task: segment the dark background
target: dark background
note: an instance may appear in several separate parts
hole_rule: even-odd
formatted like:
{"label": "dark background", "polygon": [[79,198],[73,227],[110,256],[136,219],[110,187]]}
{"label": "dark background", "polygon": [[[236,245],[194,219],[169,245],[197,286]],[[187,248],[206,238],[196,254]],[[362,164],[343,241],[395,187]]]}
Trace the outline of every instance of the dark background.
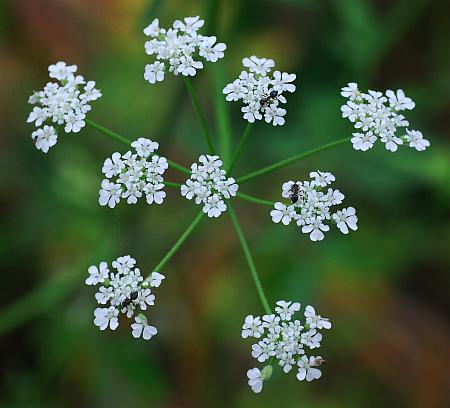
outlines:
{"label": "dark background", "polygon": [[[449,363],[449,174],[450,19],[448,1],[408,0],[161,1],[99,0],[4,0],[0,2],[1,126],[1,228],[0,351],[1,369],[0,406],[11,407],[346,407],[450,407]],[[256,366],[250,356],[251,342],[239,338],[244,315],[263,312],[229,218],[206,220],[164,269],[167,279],[159,289],[149,316],[160,332],[151,342],[133,340],[125,323],[117,332],[100,333],[93,324],[94,290],[83,285],[88,265],[131,253],[143,271],[149,273],[199,210],[170,189],[164,207],[120,204],[114,211],[97,205],[103,159],[122,146],[87,127],[78,134],[62,135],[47,156],[35,149],[29,136],[34,128],[25,123],[29,111],[28,96],[47,82],[47,65],[61,59],[78,65],[85,78],[96,80],[104,97],[95,103],[88,117],[130,138],[145,137],[160,141],[162,154],[188,167],[205,150],[203,138],[181,79],[168,75],[164,82],[150,87],[143,79],[144,66],[151,58],[145,55],[143,29],[157,15],[165,28],[175,19],[199,14],[206,19],[210,30],[229,46],[222,62],[208,65],[194,79],[215,137],[220,134],[216,111],[224,113],[222,125],[231,128],[234,148],[245,125],[237,103],[224,104],[220,89],[240,73],[242,58],[253,54],[274,58],[279,70],[297,73],[297,92],[288,99],[287,125],[277,128],[258,122],[235,173],[239,175],[332,140],[350,136],[352,126],[340,117],[340,87],[351,81],[358,81],[363,89],[403,88],[416,103],[416,110],[407,113],[413,129],[420,129],[432,145],[425,153],[403,148],[396,153],[387,152],[381,143],[366,153],[354,151],[348,143],[241,186],[241,191],[277,201],[283,181],[303,178],[314,169],[334,172],[338,187],[359,213],[359,231],[346,237],[334,230],[321,243],[313,243],[293,226],[288,228],[271,223],[268,208],[244,202],[235,203],[271,303],[283,298],[314,304],[320,313],[333,319],[333,329],[326,333],[320,353],[329,361],[319,382],[303,383],[277,369],[259,396],[252,393],[246,383],[246,369]],[[179,174],[169,173],[171,181],[184,181]]]}

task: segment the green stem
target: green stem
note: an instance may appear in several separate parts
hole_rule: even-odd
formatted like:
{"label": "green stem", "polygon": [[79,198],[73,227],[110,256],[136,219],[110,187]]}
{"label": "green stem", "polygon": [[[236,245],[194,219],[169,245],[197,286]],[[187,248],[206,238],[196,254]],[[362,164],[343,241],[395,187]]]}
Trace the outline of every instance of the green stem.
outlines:
{"label": "green stem", "polygon": [[180,237],[170,249],[166,255],[162,259],[155,267],[153,270],[159,272],[166,264],[177,251],[186,240],[191,234],[204,216],[204,212],[200,212]]}
{"label": "green stem", "polygon": [[346,143],[350,141],[351,137],[340,139],[299,154],[283,160],[248,174],[237,179],[236,182],[240,184],[251,180],[262,175],[266,174],[281,168],[289,165],[304,158],[311,156],[319,152],[329,149],[338,145]]}
{"label": "green stem", "polygon": [[267,206],[273,207],[274,203],[274,202],[268,200],[260,199],[244,193],[238,192],[237,192],[236,196],[241,199],[247,201]]}
{"label": "green stem", "polygon": [[252,123],[247,123],[237,149],[235,153],[231,163],[227,171],[228,174],[230,174],[234,167],[241,153],[242,149],[246,142],[248,138],[253,125]]}
{"label": "green stem", "polygon": [[207,142],[208,147],[210,155],[216,152],[215,151],[212,139],[206,123],[206,120],[202,109],[196,92],[193,86],[191,81],[188,77],[184,77],[184,81],[187,89],[190,96],[199,121]]}
{"label": "green stem", "polygon": [[263,288],[255,265],[251,254],[246,240],[241,227],[234,211],[231,205],[230,200],[227,203],[228,210],[232,223],[233,223],[240,241],[240,243],[247,261],[253,279],[260,299],[264,309],[267,314],[272,314],[272,312]]}
{"label": "green stem", "polygon": [[181,184],[179,183],[167,181],[164,181],[163,184],[167,186],[172,188],[179,189],[181,186]]}
{"label": "green stem", "polygon": [[[111,138],[128,146],[130,146],[132,142],[131,140],[121,135],[102,126],[88,119],[85,119],[86,124],[107,136]],[[191,174],[190,170],[170,160],[167,160],[169,166],[175,169],[184,174],[190,175]]]}
{"label": "green stem", "polygon": [[131,145],[132,141],[125,137],[120,135],[119,134],[108,129],[88,119],[85,119],[86,124],[100,132],[108,136],[113,139],[126,145],[129,146]]}
{"label": "green stem", "polygon": [[231,145],[230,147],[232,133],[231,126],[231,121],[229,113],[227,101],[224,99],[223,90],[224,83],[226,83],[223,66],[222,64],[212,64],[209,71],[214,90],[214,101],[215,115],[217,119],[217,126],[219,141],[219,149],[222,160],[226,167],[229,165],[231,156]]}

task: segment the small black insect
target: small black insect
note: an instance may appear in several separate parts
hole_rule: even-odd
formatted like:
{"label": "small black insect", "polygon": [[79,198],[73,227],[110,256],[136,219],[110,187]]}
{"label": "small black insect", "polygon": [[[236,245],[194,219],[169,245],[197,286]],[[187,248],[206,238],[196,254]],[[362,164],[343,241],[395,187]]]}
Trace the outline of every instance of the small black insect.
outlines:
{"label": "small black insect", "polygon": [[291,187],[290,189],[291,193],[289,196],[290,199],[292,203],[293,204],[297,203],[299,199],[300,195],[300,186],[296,183],[294,183]]}
{"label": "small black insect", "polygon": [[272,90],[269,95],[271,99],[275,99],[278,95],[278,91],[274,90]]}
{"label": "small black insect", "polygon": [[128,307],[132,302],[136,300],[138,296],[138,292],[137,291],[130,293],[130,297],[124,300],[121,305],[122,305],[123,309],[124,308]]}
{"label": "small black insect", "polygon": [[270,91],[269,95],[264,95],[263,98],[260,99],[260,102],[261,108],[265,107],[270,101],[276,99],[278,95],[278,91],[274,90]]}

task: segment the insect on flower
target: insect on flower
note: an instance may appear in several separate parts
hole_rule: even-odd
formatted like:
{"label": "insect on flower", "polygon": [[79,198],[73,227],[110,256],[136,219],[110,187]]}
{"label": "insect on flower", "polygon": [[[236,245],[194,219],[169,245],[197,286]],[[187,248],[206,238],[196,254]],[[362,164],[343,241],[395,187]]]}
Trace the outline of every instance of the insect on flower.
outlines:
{"label": "insect on flower", "polygon": [[138,296],[138,292],[136,291],[135,291],[131,293],[129,298],[126,298],[122,303],[122,308],[126,308],[127,307],[131,304],[136,300]]}
{"label": "insect on flower", "polygon": [[260,109],[262,109],[267,106],[270,102],[271,100],[275,100],[276,99],[278,95],[278,91],[275,90],[271,90],[273,91],[270,91],[269,95],[264,95],[263,98],[260,99]]}
{"label": "insect on flower", "polygon": [[300,186],[296,183],[295,183],[291,186],[290,190],[291,194],[290,193],[289,198],[293,204],[297,203],[301,195],[300,188]]}

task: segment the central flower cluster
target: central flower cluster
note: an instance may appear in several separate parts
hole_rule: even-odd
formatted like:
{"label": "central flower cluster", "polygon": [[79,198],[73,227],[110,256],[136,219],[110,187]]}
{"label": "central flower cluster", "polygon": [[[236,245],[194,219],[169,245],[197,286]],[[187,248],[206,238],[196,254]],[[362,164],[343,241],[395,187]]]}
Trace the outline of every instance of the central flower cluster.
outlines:
{"label": "central flower cluster", "polygon": [[292,83],[296,78],[296,74],[291,74],[284,72],[274,71],[272,79],[268,74],[275,65],[272,59],[252,57],[242,59],[243,66],[249,69],[246,71],[242,71],[238,78],[223,89],[227,101],[233,101],[242,100],[245,106],[241,108],[244,119],[251,123],[262,119],[263,115],[266,122],[271,123],[275,126],[285,124],[285,118],[286,110],[278,105],[288,102],[282,92],[294,92],[296,88]]}
{"label": "central flower cluster", "polygon": [[[304,313],[305,321],[291,320],[294,313],[300,310],[300,303],[282,301],[278,301],[275,310],[276,314],[269,314],[261,317],[250,315],[246,317],[242,329],[242,338],[252,337],[259,340],[252,347],[252,356],[262,363],[274,357],[285,373],[290,372],[293,367],[297,367],[297,379],[302,382],[305,378],[308,382],[321,377],[321,371],[317,368],[325,361],[319,356],[305,356],[306,350],[318,349],[321,345],[322,335],[319,331],[323,329],[331,329],[331,324],[328,319],[316,314],[315,309],[311,306],[306,306]],[[261,392],[264,380],[270,377],[265,373],[272,373],[265,367],[262,371],[257,368],[250,369],[247,373],[249,384],[254,392]]]}
{"label": "central flower cluster", "polygon": [[226,47],[225,43],[216,43],[216,36],[203,36],[196,32],[204,25],[204,21],[197,17],[186,17],[183,21],[177,20],[173,23],[173,27],[168,29],[160,28],[158,19],[155,19],[149,26],[144,29],[144,34],[153,38],[145,43],[145,50],[148,55],[156,55],[156,62],[146,65],[145,70],[144,77],[149,83],[153,84],[164,79],[166,70],[176,75],[181,74],[185,76],[194,76],[198,70],[203,68],[203,63],[195,59],[202,56],[206,61],[213,62],[217,62],[219,58],[223,58]]}
{"label": "central flower cluster", "polygon": [[341,107],[342,117],[347,118],[353,123],[358,132],[353,133],[352,143],[355,150],[366,151],[372,147],[379,137],[384,144],[387,150],[394,152],[397,150],[399,145],[407,144],[419,151],[424,150],[431,145],[428,140],[424,139],[421,131],[406,129],[406,134],[402,135],[397,135],[398,129],[408,127],[409,123],[406,119],[400,112],[414,109],[415,105],[411,98],[407,97],[403,90],[399,89],[395,92],[391,90],[387,90],[384,96],[381,92],[370,90],[366,93],[360,92],[356,83],[350,83],[341,89],[341,95],[348,99],[347,103]]}
{"label": "central flower cluster", "polygon": [[91,110],[90,102],[95,100],[101,97],[101,92],[95,88],[95,81],[86,82],[83,76],[76,75],[77,67],[76,65],[67,66],[65,62],[60,61],[55,64],[48,67],[49,77],[55,79],[60,82],[48,82],[42,90],[34,93],[30,97],[28,101],[31,105],[36,105],[28,117],[27,122],[34,122],[38,129],[32,133],[32,138],[37,149],[47,153],[51,147],[57,143],[57,131],[53,125],[64,126],[65,133],[78,133],[85,125],[85,121],[86,113]]}
{"label": "central flower cluster", "polygon": [[99,203],[103,206],[108,205],[111,209],[120,202],[121,198],[126,198],[128,204],[135,204],[140,197],[145,193],[147,203],[150,204],[154,203],[161,204],[166,196],[166,193],[162,190],[164,186],[163,181],[163,175],[168,166],[167,158],[152,154],[158,149],[159,144],[148,139],[143,138],[139,138],[131,144],[137,153],[129,151],[123,155],[117,152],[113,153],[112,157],[105,160],[102,171],[107,178],[102,181],[99,193]]}
{"label": "central flower cluster", "polygon": [[318,171],[310,173],[311,181],[299,181],[295,182],[291,181],[287,182],[282,185],[282,196],[290,200],[290,204],[286,205],[280,202],[276,202],[270,214],[274,223],[278,223],[281,221],[284,225],[288,225],[293,219],[301,228],[301,232],[310,234],[311,241],[321,241],[324,237],[324,232],[329,231],[330,227],[326,224],[331,220],[335,222],[339,230],[346,235],[350,229],[357,230],[357,218],[355,209],[352,207],[345,208],[334,213],[331,212],[331,207],[343,203],[344,196],[339,190],[330,188],[323,190],[335,180],[335,176],[330,173]]}
{"label": "central flower cluster", "polygon": [[204,155],[199,156],[199,163],[192,164],[191,169],[191,176],[181,187],[181,195],[190,200],[195,198],[195,204],[203,204],[203,212],[210,217],[219,217],[222,212],[226,211],[227,206],[224,200],[236,195],[238,188],[234,178],[226,178],[226,170],[220,169],[223,164],[218,156]]}
{"label": "central flower cluster", "polygon": [[101,262],[98,267],[93,265],[88,268],[89,276],[85,282],[88,285],[96,285],[101,284],[95,296],[97,302],[101,305],[106,305],[106,307],[96,308],[94,312],[94,324],[102,330],[108,328],[115,330],[119,325],[118,317],[120,313],[125,314],[129,318],[135,315],[135,322],[131,325],[133,337],[138,338],[142,336],[146,341],[157,333],[157,329],[153,326],[149,325],[145,316],[141,313],[146,310],[148,306],[154,305],[155,296],[152,294],[151,287],[159,287],[165,276],[157,272],[153,272],[146,280],[142,277],[139,269],[135,267],[136,263],[135,259],[127,255],[118,258],[112,262],[112,267],[116,271],[110,271],[107,262]]}

